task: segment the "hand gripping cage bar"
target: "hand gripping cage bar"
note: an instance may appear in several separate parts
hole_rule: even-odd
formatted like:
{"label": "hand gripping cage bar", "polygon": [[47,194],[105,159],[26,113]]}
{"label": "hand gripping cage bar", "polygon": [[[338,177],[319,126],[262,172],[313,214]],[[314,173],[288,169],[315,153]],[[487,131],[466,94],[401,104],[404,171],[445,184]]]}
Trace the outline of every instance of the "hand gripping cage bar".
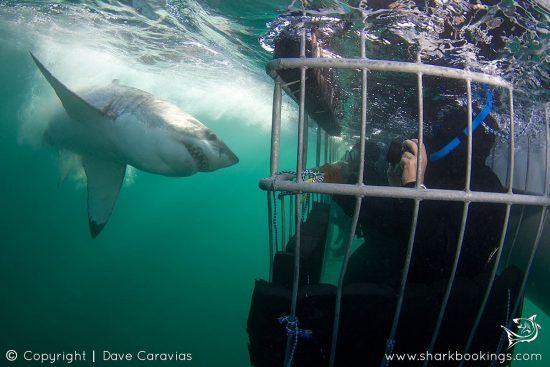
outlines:
{"label": "hand gripping cage bar", "polygon": [[[301,222],[302,215],[301,194],[308,193],[348,195],[356,197],[355,207],[345,253],[338,282],[329,366],[334,367],[339,324],[343,282],[351,252],[351,245],[356,231],[360,209],[363,197],[405,198],[414,200],[413,214],[405,260],[393,321],[387,340],[387,352],[391,354],[400,317],[412,254],[420,200],[460,201],[464,204],[458,243],[451,272],[428,350],[432,351],[436,342],[456,273],[464,236],[470,202],[500,203],[506,205],[505,215],[495,261],[483,299],[465,347],[464,353],[468,353],[489,297],[503,250],[512,205],[527,205],[541,207],[541,217],[517,298],[513,304],[512,315],[516,314],[524,294],[527,280],[541,237],[550,202],[550,133],[547,107],[545,111],[546,155],[544,193],[537,195],[517,194],[513,192],[515,138],[514,133],[513,86],[502,78],[464,70],[424,64],[419,60],[415,63],[367,59],[365,53],[365,34],[361,32],[361,58],[305,58],[305,30],[301,31],[300,58],[281,58],[268,62],[266,69],[275,82],[272,119],[270,168],[270,177],[260,180],[259,187],[268,193],[270,278],[272,273],[274,250],[271,194],[275,192],[285,191],[296,193],[292,207],[295,230],[295,249],[293,281],[291,299],[290,317],[295,318],[299,283]],[[412,188],[364,185],[363,178],[367,117],[368,75],[372,72],[395,72],[417,74],[418,102],[418,144],[423,145],[423,75],[464,80],[466,84],[468,121],[466,178],[464,190],[421,189],[419,182]],[[296,172],[303,172],[307,134],[305,104],[306,72],[307,68],[335,68],[360,70],[362,75],[360,146],[358,175],[357,184],[313,183],[304,182],[298,173],[293,182],[288,175],[277,175],[279,164],[282,94],[284,83],[277,73],[281,69],[300,69],[300,79],[297,157]],[[510,131],[508,156],[507,193],[470,191],[472,149],[472,81],[506,89],[509,97]],[[288,337],[285,366],[289,367],[292,362],[289,357],[290,341]],[[317,162],[319,159],[320,133],[317,137]],[[422,157],[417,155],[417,178]],[[325,158],[327,155],[327,139],[325,139]],[[386,365],[388,361],[382,359],[381,366]]]}

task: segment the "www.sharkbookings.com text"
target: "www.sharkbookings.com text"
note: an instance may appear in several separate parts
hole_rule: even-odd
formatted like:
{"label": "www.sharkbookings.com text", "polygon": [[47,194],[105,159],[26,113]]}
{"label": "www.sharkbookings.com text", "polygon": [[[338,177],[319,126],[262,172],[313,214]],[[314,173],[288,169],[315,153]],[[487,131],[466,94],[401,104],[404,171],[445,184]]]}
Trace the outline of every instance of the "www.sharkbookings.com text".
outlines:
{"label": "www.sharkbookings.com text", "polygon": [[36,364],[51,365],[57,364],[60,365],[77,364],[81,362],[93,363],[106,362],[118,363],[129,362],[155,362],[155,365],[160,362],[189,362],[193,360],[192,353],[180,352],[154,352],[145,350],[141,350],[133,352],[122,352],[106,350],[83,350],[52,352],[48,352],[28,350],[18,351],[11,349],[5,352],[5,359],[9,362],[18,362],[17,366],[24,362]]}

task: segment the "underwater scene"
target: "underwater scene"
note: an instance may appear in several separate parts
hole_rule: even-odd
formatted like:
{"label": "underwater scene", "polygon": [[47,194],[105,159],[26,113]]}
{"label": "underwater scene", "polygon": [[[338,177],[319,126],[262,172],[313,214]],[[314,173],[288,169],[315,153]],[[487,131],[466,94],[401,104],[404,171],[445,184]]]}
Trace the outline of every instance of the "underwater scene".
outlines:
{"label": "underwater scene", "polygon": [[[277,301],[259,300],[258,289],[277,280],[273,266],[288,266],[281,282],[293,287],[291,258],[273,257],[273,251],[294,253],[297,221],[307,232],[316,207],[329,211],[317,279],[306,283],[330,284],[333,297],[346,252],[354,204],[325,193],[275,199],[259,181],[271,175],[272,118],[276,116],[274,82],[283,83],[278,171],[291,176],[297,168],[299,121],[305,122],[307,156],[298,166],[310,174],[304,182],[343,183],[338,168],[356,161],[361,132],[362,74],[359,68],[337,69],[325,67],[305,75],[305,117],[300,120],[300,70],[294,68],[271,74],[267,64],[275,58],[357,58],[431,64],[486,74],[513,85],[515,126],[511,128],[508,91],[474,81],[471,85],[474,167],[487,167],[490,173],[474,168],[472,190],[491,192],[500,201],[510,180],[514,194],[542,198],[540,204],[512,205],[498,273],[502,280],[509,264],[521,274],[529,267],[524,301],[513,315],[514,291],[502,284],[504,298],[490,299],[485,313],[504,312],[509,323],[494,331],[505,349],[514,347],[513,354],[539,355],[543,359],[506,361],[511,366],[545,366],[550,355],[550,272],[550,221],[547,216],[549,164],[549,3],[543,0],[445,0],[421,1],[347,0],[98,0],[0,1],[0,366],[67,365],[316,366],[333,365],[330,344],[311,342],[305,324],[292,324],[290,307],[269,324],[254,323],[263,309],[275,312]],[[418,143],[406,146],[417,133],[417,74],[385,73],[369,75],[365,158],[372,153],[381,158],[363,164],[367,184],[391,187],[391,142],[399,139],[396,162],[409,153],[414,158],[413,180],[405,180],[402,163],[397,186],[421,188],[422,167],[416,172]],[[427,76],[424,101],[427,188],[446,188],[428,174],[435,161],[464,153],[469,128],[444,126],[434,120],[467,115],[466,88]],[[501,229],[491,225],[505,218],[473,206],[465,237],[464,257],[489,268],[495,261]],[[387,263],[383,250],[368,263],[374,278],[397,288],[403,263]],[[412,272],[412,279],[431,279],[439,270],[448,279],[453,255],[427,256],[431,275]],[[369,237],[360,223],[348,245],[357,255],[368,240],[383,244],[390,239],[378,234]],[[373,221],[391,232],[411,227],[408,215],[391,224],[375,212]],[[356,358],[342,359],[347,347],[339,345],[335,366],[376,365]],[[441,217],[420,215],[419,239],[435,227]],[[510,136],[515,138],[515,171],[508,179]],[[496,245],[487,249],[466,247],[490,236]],[[362,336],[349,344],[350,354],[364,348]],[[307,309],[314,318],[326,311],[320,303]],[[302,203],[303,219],[296,221],[289,213]],[[274,326],[285,343],[265,337]],[[382,365],[422,365],[417,362],[386,362]],[[304,356],[314,349],[322,362]],[[394,304],[380,305],[393,315]],[[458,362],[440,361],[431,365],[454,365]],[[454,306],[469,302],[451,297]],[[486,147],[475,143],[482,138],[490,142]],[[307,45],[301,49],[302,28]],[[499,190],[485,184],[492,179]]]}

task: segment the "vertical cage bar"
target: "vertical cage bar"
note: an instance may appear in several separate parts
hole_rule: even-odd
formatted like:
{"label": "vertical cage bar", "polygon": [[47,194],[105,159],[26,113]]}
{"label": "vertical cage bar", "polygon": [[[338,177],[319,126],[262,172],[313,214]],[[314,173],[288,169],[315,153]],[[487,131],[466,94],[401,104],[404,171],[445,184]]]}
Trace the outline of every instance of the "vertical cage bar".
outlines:
{"label": "vertical cage bar", "polygon": [[[514,152],[515,148],[515,137],[514,114],[513,91],[513,87],[508,87],[509,97],[510,123],[510,136],[509,159],[507,178],[508,193],[513,194],[514,174],[514,162],[515,156]],[[526,282],[530,268],[531,261],[530,257],[522,282],[511,316],[515,315],[523,297],[524,283]],[[504,333],[501,337],[499,344],[497,348],[497,353],[499,353],[502,347],[504,340]],[[532,249],[531,256],[534,256],[534,254],[538,245],[538,241],[536,238]],[[543,208],[541,215],[541,222],[545,218],[546,208]],[[507,327],[510,326],[508,321]],[[544,222],[541,223],[544,225]],[[541,226],[540,230],[542,230]]]}
{"label": "vertical cage bar", "polygon": [[317,126],[316,129],[316,167],[320,167],[321,157],[321,130],[319,126]]}
{"label": "vertical cage bar", "polygon": [[308,149],[309,140],[308,115],[304,113],[304,120],[303,141],[303,160],[302,165],[303,169],[307,169]]}
{"label": "vertical cage bar", "polygon": [[288,223],[289,231],[289,238],[292,237],[293,233],[295,233],[294,222],[295,224],[294,217],[294,201],[292,196],[289,196],[289,225]]}
{"label": "vertical cage bar", "polygon": [[519,234],[519,232],[523,223],[524,214],[525,210],[525,205],[522,205],[520,215],[514,232],[514,236],[512,240],[511,244],[507,252],[504,264],[505,268],[506,267],[508,266],[511,259],[512,254]]}
{"label": "vertical cage bar", "polygon": [[417,156],[416,179],[416,188],[420,188],[423,183],[420,179],[421,176],[423,176],[424,172],[421,172],[422,158],[421,150],[423,146],[423,76],[422,72],[417,74],[418,98],[418,115],[419,113],[418,122],[418,137]]}
{"label": "vertical cage bar", "polygon": [[342,292],[345,274],[351,253],[351,247],[357,226],[360,210],[362,198],[357,196],[356,200],[353,217],[347,244],[346,245],[346,252],[340,273],[336,297],[335,310],[335,315],[333,325],[333,330],[331,342],[331,346],[329,363],[329,367],[333,367],[335,362],[340,317]]}
{"label": "vertical cage bar", "polygon": [[[537,233],[523,277],[522,282],[512,309],[512,312],[506,326],[508,329],[511,327],[512,321],[519,309],[519,307],[523,300],[527,281],[534,259],[537,250],[539,246],[546,218],[548,207],[542,207],[541,213],[541,217],[538,228]],[[505,336],[503,331],[496,353],[499,354],[504,344]],[[492,366],[496,365],[495,361],[493,361]]]}
{"label": "vertical cage bar", "polygon": [[286,236],[285,238],[286,232],[286,218],[285,203],[285,197],[284,195],[280,197],[281,209],[281,250],[283,250],[286,246]]}
{"label": "vertical cage bar", "polygon": [[526,171],[524,183],[524,191],[527,192],[530,183],[529,179],[529,175],[531,163],[530,161],[531,151],[531,138],[529,134],[527,137],[527,143],[528,149],[527,147],[526,166]]}
{"label": "vertical cage bar", "polygon": [[465,191],[470,192],[471,179],[471,175],[473,140],[472,113],[473,115],[472,106],[472,101],[471,82],[469,79],[466,81],[467,97],[467,124],[468,128],[467,143],[467,165],[466,172]]}
{"label": "vertical cage bar", "polygon": [[[515,229],[515,233],[510,246],[508,250],[506,255],[505,266],[506,268],[508,266],[511,259],[512,254],[522,225],[525,211],[525,205],[521,206],[521,210],[517,225]],[[524,191],[527,191],[529,184],[529,179],[530,157],[530,137],[529,135],[527,140],[528,144],[528,153],[526,159],[526,171],[525,178]]]}
{"label": "vertical cage bar", "polygon": [[514,109],[513,90],[511,87],[508,89],[509,93],[509,99],[510,121],[510,145],[509,158],[508,181],[509,179],[508,186],[508,193],[513,193],[514,170],[515,160],[515,153],[514,155],[515,147],[515,138]]}
{"label": "vertical cage bar", "polygon": [[[444,295],[441,308],[439,313],[428,350],[428,352],[432,353],[435,347],[438,335],[440,330],[452,289],[457,270],[463,244],[469,209],[469,202],[464,202],[462,217],[455,255],[450,275]],[[466,80],[467,100],[467,127],[468,131],[467,142],[467,158],[465,186],[465,191],[470,192],[471,176],[472,148],[473,133],[472,124],[472,105],[471,80]],[[423,365],[424,367],[428,365],[429,361],[427,359]]]}
{"label": "vertical cage bar", "polygon": [[407,280],[411,261],[416,229],[418,217],[420,199],[414,199],[413,218],[411,224],[410,232],[406,255],[401,282],[399,289],[398,298],[394,315],[392,324],[386,346],[385,354],[380,366],[385,367],[388,361],[386,355],[392,353],[395,341],[394,340],[396,333],[402,307]]}
{"label": "vertical cage bar", "polygon": [[[296,315],[300,270],[301,229],[301,195],[298,191],[295,196],[295,223],[296,229],[295,238],[294,261],[294,268],[290,314],[290,318],[295,319]],[[296,182],[302,182],[304,138],[305,112],[305,91],[306,67],[302,66],[300,69],[300,89],[299,112],[298,138],[297,157]],[[293,338],[291,334],[287,334],[287,340],[285,356],[285,366],[291,367],[292,363],[292,359],[290,353]],[[304,28],[301,33],[300,56],[305,59],[306,36]]]}
{"label": "vertical cage bar", "polygon": [[[395,310],[391,328],[386,344],[386,348],[384,356],[381,363],[381,367],[387,366],[387,354],[392,353],[395,343],[395,337],[400,317],[410,266],[414,244],[417,224],[420,200],[415,198],[414,203],[413,214],[406,254],[399,291]],[[418,134],[417,165],[416,188],[419,189],[421,184],[419,175],[420,171],[421,159],[421,150],[423,142],[423,82],[422,73],[417,73],[418,95],[418,108],[419,112],[418,117]],[[419,55],[418,62],[421,61]]]}
{"label": "vertical cage bar", "polygon": [[270,171],[270,175],[273,176],[277,173],[279,164],[280,139],[281,117],[282,95],[282,86],[280,80],[276,80],[275,83],[273,99],[272,124],[271,141]]}
{"label": "vertical cage bar", "polygon": [[[331,342],[331,349],[329,363],[330,367],[334,366],[335,361],[340,319],[341,305],[345,276],[351,254],[351,248],[356,231],[362,202],[362,197],[358,196],[356,200],[353,217],[348,240],[346,247],[346,251],[340,273],[336,297],[335,310],[335,315],[333,325],[333,330]],[[362,68],[362,87],[361,110],[360,150],[358,162],[359,163],[357,185],[363,185],[365,154],[366,131],[367,115],[367,99],[368,95],[367,84],[367,69]],[[365,58],[365,35],[363,30],[361,33],[361,57]]]}
{"label": "vertical cage bar", "polygon": [[[277,173],[279,164],[280,138],[281,117],[282,95],[282,87],[280,79],[275,81],[273,100],[272,120],[271,143],[270,168],[270,175],[273,176]],[[268,193],[267,200],[268,200],[269,242],[269,281],[272,282],[273,270],[274,246],[274,236],[278,235],[273,231],[273,217],[272,194],[275,199],[275,193]]]}
{"label": "vertical cage bar", "polygon": [[[363,185],[364,172],[366,136],[367,113],[368,83],[367,85],[368,70],[364,68],[361,70],[362,74],[362,88],[361,111],[361,119],[360,142],[360,152],[359,159],[358,176],[357,185]],[[361,34],[361,56],[364,60],[365,56],[365,34],[364,29]]]}
{"label": "vertical cage bar", "polygon": [[546,164],[545,187],[545,192],[546,196],[550,196],[550,132],[549,119],[550,121],[549,115],[550,103],[545,104],[545,114],[546,136]]}
{"label": "vertical cage bar", "polygon": [[[484,312],[492,289],[502,254],[508,226],[511,208],[511,204],[507,204],[501,236],[495,262],[493,266],[488,285],[483,297],[481,305],[468,338],[464,352],[468,353],[471,347]],[[510,132],[511,139],[509,156],[510,160],[508,166],[508,172],[507,176],[508,184],[508,192],[512,194],[513,186],[514,142],[514,122],[513,99],[513,91],[510,87],[509,91],[510,101],[510,119],[511,123]],[[506,266],[508,263],[509,257],[509,253],[506,262]],[[460,367],[464,366],[464,361],[462,361]],[[501,349],[499,344],[497,352]],[[519,222],[518,227],[521,223],[521,217]],[[522,209],[522,216],[523,214],[523,208]]]}
{"label": "vertical cage bar", "polygon": [[[302,182],[303,158],[305,110],[305,78],[306,68],[301,66],[300,73],[300,90],[299,113],[298,138],[298,145],[296,177],[296,182]],[[295,226],[296,230],[295,265],[293,292],[293,300],[291,310],[291,316],[295,316],[296,301],[299,275],[300,240],[301,214],[301,193],[297,193],[295,196]],[[301,50],[301,57],[305,57],[305,30],[302,31]]]}
{"label": "vertical cage bar", "polygon": [[[318,124],[316,127],[316,150],[315,167],[319,168],[320,167],[321,157],[321,142],[322,144],[321,135],[321,129]],[[320,194],[316,194],[311,198],[314,199],[320,202],[321,198]]]}
{"label": "vertical cage bar", "polygon": [[[322,133],[324,138],[322,139],[323,141],[323,164],[327,164],[328,162],[328,135],[323,129]],[[330,201],[330,199],[328,195],[323,195],[322,198],[324,203],[329,203]]]}
{"label": "vertical cage bar", "polygon": [[[510,316],[510,320],[507,320],[507,326],[509,329],[511,325],[511,321],[516,314],[523,299],[527,280],[540,240],[547,212],[548,207],[543,207],[541,211],[541,217],[538,230],[524,274],[520,288]],[[514,159],[514,145],[515,139],[514,128],[513,89],[509,87],[510,115],[510,164],[509,185],[508,192],[513,194],[513,181]],[[505,336],[502,334],[496,353],[499,353],[503,345]],[[547,186],[548,183],[545,178],[545,183]]]}
{"label": "vertical cage bar", "polygon": [[328,163],[329,161],[329,155],[328,151],[329,147],[329,137],[327,133],[325,131],[324,133],[324,163]]}
{"label": "vertical cage bar", "polygon": [[[511,204],[507,204],[506,209],[504,221],[501,234],[500,239],[498,250],[496,256],[495,262],[492,269],[488,284],[483,297],[482,301],[472,328],[469,335],[464,351],[465,354],[469,352],[482,317],[490,295],[494,282],[502,254],[508,226],[511,208]],[[464,361],[461,360],[460,367],[464,366]]]}
{"label": "vertical cage bar", "polygon": [[[451,272],[442,302],[440,310],[432,336],[428,350],[429,354],[433,352],[445,313],[448,302],[452,289],[457,270],[463,242],[465,231],[466,224],[468,215],[469,203],[465,203],[463,209],[461,224],[457,246]],[[427,359],[422,366],[427,366],[429,362]]]}
{"label": "vertical cage bar", "polygon": [[277,213],[278,213],[277,209],[277,197],[276,192],[272,192],[273,210],[273,237],[274,241],[273,248],[273,258],[274,260],[274,255],[279,243],[279,230],[278,226],[279,220]]}
{"label": "vertical cage bar", "polygon": [[274,193],[270,191],[267,191],[268,216],[268,225],[269,247],[269,281],[272,282],[273,268],[273,242],[274,244],[273,237],[273,213],[272,202],[271,198]]}

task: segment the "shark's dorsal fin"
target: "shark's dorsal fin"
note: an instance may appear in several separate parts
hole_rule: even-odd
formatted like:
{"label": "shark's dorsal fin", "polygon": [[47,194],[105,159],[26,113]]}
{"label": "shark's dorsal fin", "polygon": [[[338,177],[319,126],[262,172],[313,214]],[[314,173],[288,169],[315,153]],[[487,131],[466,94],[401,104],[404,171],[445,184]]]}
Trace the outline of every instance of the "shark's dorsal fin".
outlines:
{"label": "shark's dorsal fin", "polygon": [[91,105],[75,93],[70,90],[49,72],[43,64],[31,53],[30,53],[36,65],[52,87],[59,98],[70,117],[78,121],[87,122],[98,119],[102,119],[104,116],[102,112]]}
{"label": "shark's dorsal fin", "polygon": [[115,162],[102,160],[85,155],[82,159],[83,166],[87,177],[88,201],[88,215],[90,231],[93,238],[97,237],[109,219],[114,207],[125,176],[126,166]]}

